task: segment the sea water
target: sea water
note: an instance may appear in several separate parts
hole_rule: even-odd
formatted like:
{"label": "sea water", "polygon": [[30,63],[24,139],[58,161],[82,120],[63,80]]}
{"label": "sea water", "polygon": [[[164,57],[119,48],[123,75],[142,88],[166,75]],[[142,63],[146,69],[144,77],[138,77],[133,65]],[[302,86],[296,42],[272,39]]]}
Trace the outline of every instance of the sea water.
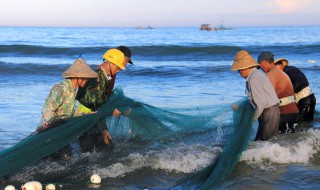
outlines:
{"label": "sea water", "polygon": [[[283,57],[289,60],[289,64],[297,67],[304,72],[317,99],[320,100],[320,39],[320,27],[284,27],[236,28],[232,30],[210,31],[201,31],[197,28],[159,28],[148,30],[139,30],[132,28],[40,28],[0,27],[0,150],[9,148],[33,132],[40,121],[42,106],[52,86],[62,79],[61,75],[80,54],[93,69],[102,63],[102,56],[107,49],[121,45],[130,47],[134,64],[127,66],[126,71],[118,73],[116,86],[121,86],[128,97],[159,108],[190,114],[208,114],[245,97],[245,80],[236,72],[229,72],[236,52],[245,49],[256,59],[261,51],[270,51],[278,58]],[[216,131],[208,131],[201,133],[192,133],[177,140],[165,142],[156,148],[139,141],[122,141],[115,136],[114,140],[117,144],[116,152],[107,154],[95,153],[90,157],[91,162],[96,163],[91,172],[100,174],[103,182],[100,188],[129,189],[169,189],[176,185],[178,181],[208,166],[221,153],[221,147],[211,142],[219,142],[219,138],[224,138]],[[247,150],[242,155],[239,163],[230,176],[219,184],[220,189],[320,189],[320,177],[319,141],[320,137],[320,105],[316,104],[315,122],[303,124],[312,128],[293,134],[279,135],[266,142],[251,142]],[[93,188],[83,179],[79,177],[71,184],[64,185],[69,189],[84,189]]]}

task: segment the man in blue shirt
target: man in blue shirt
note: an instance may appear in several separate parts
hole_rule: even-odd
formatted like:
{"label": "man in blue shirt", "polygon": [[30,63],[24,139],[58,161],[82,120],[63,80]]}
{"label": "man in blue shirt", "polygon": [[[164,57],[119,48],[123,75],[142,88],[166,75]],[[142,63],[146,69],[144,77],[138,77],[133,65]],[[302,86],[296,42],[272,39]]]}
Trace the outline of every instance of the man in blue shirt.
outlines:
{"label": "man in blue shirt", "polygon": [[247,51],[241,50],[236,55],[232,66],[231,71],[237,70],[243,78],[246,78],[246,93],[248,98],[255,110],[254,119],[258,119],[259,125],[255,140],[267,140],[273,136],[278,133],[280,117],[279,100],[275,91],[269,79],[260,71],[255,67],[260,66],[254,59]]}

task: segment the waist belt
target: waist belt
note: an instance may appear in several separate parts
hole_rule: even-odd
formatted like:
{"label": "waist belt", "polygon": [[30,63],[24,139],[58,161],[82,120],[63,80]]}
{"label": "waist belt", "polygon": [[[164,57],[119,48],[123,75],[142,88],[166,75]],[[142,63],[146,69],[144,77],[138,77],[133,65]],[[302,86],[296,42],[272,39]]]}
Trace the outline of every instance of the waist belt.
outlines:
{"label": "waist belt", "polygon": [[284,106],[289,104],[295,102],[295,99],[293,95],[286,97],[280,99],[280,103],[279,106]]}
{"label": "waist belt", "polygon": [[308,86],[306,87],[297,93],[295,93],[295,97],[297,104],[300,99],[301,101],[301,99],[306,97],[312,94],[311,88]]}

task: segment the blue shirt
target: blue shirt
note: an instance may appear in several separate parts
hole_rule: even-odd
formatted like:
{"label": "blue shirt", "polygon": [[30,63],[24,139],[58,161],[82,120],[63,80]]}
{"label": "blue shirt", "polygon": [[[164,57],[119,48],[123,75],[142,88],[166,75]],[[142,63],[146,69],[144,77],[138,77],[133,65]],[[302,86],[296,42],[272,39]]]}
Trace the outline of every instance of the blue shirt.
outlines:
{"label": "blue shirt", "polygon": [[248,98],[255,110],[254,119],[257,119],[262,113],[265,108],[268,108],[278,104],[279,100],[273,86],[272,85],[268,77],[256,68],[253,68],[247,78],[246,85],[246,93],[248,97]]}

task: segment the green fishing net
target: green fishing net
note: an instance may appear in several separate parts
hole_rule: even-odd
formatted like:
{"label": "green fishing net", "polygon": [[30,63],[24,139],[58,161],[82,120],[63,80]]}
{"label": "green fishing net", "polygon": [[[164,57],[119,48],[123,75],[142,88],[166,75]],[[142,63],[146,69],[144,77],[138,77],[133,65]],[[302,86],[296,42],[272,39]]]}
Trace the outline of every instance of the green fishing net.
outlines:
{"label": "green fishing net", "polygon": [[[240,154],[246,147],[248,143],[251,129],[253,111],[248,102],[244,100],[234,103],[240,107],[234,112],[230,105],[219,106],[209,114],[205,114],[195,111],[194,114],[183,114],[158,108],[132,99],[125,96],[121,88],[116,88],[112,96],[99,108],[97,113],[73,118],[58,126],[37,134],[34,134],[21,141],[14,146],[0,152],[0,177],[10,176],[28,165],[33,164],[45,157],[59,150],[77,139],[84,133],[96,127],[98,123],[105,120],[109,129],[110,134],[115,138],[119,138],[132,139],[147,142],[159,142],[165,140],[173,140],[185,135],[210,131],[215,137],[211,140],[222,144],[223,150],[218,159],[210,166],[195,176],[193,182],[201,186],[210,187],[215,183],[225,177],[230,173],[237,162]],[[117,118],[111,116],[115,108],[119,109],[125,116]]]}
{"label": "green fishing net", "polygon": [[234,104],[235,108],[233,110],[233,120],[232,125],[233,133],[229,136],[228,140],[225,145],[221,154],[215,159],[213,163],[202,170],[193,175],[183,182],[184,183],[182,186],[189,189],[204,189],[202,190],[211,189],[215,189],[222,180],[226,178],[231,173],[238,162],[243,151],[246,150],[250,140],[253,122],[252,121],[254,110],[249,101],[245,99],[240,101],[239,101]]}

